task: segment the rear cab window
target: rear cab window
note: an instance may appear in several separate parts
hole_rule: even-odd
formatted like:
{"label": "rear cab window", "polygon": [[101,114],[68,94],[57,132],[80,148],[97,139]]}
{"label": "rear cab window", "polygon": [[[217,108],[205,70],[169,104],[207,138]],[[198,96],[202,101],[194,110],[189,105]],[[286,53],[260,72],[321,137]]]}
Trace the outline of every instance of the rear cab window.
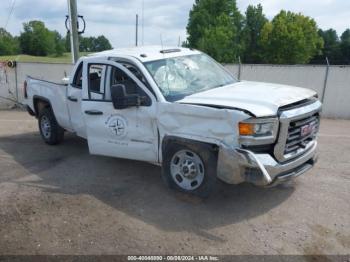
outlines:
{"label": "rear cab window", "polygon": [[96,100],[105,100],[105,83],[106,67],[105,65],[97,64],[89,64],[88,69],[88,85],[89,99]]}

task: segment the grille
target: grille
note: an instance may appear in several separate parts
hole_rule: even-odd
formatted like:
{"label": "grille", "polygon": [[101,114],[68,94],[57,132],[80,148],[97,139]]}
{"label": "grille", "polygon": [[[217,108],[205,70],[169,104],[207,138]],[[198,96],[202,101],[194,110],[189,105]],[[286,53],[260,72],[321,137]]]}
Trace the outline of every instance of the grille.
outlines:
{"label": "grille", "polygon": [[295,153],[301,151],[306,148],[308,144],[316,138],[317,133],[319,129],[319,115],[315,114],[306,118],[293,121],[289,123],[288,132],[284,153],[286,155]]}

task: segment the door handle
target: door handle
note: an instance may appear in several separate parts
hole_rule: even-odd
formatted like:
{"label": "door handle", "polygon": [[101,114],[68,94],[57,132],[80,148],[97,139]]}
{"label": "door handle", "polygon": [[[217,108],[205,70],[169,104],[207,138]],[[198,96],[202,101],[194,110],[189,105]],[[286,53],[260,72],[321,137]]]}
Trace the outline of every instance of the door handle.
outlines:
{"label": "door handle", "polygon": [[86,109],[85,114],[92,115],[103,115],[103,112],[96,110],[87,110]]}
{"label": "door handle", "polygon": [[71,102],[76,102],[79,100],[77,98],[72,96],[68,96],[68,100],[73,101]]}

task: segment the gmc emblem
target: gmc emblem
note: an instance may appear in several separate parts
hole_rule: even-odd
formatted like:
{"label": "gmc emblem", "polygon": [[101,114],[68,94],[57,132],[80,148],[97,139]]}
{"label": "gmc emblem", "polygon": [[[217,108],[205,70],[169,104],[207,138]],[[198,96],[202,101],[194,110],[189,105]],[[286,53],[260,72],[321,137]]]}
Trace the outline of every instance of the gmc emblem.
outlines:
{"label": "gmc emblem", "polygon": [[302,137],[307,136],[314,132],[315,128],[315,125],[311,124],[308,124],[301,127],[301,135]]}

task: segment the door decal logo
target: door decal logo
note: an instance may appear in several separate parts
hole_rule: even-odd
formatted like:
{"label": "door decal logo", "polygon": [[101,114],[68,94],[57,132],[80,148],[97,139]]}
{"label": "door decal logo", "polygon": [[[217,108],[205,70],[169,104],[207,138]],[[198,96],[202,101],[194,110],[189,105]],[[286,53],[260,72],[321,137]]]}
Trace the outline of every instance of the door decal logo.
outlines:
{"label": "door decal logo", "polygon": [[124,117],[123,117],[119,115],[111,115],[105,122],[107,127],[110,131],[111,134],[115,137],[119,138],[123,138],[127,133],[127,122]]}

